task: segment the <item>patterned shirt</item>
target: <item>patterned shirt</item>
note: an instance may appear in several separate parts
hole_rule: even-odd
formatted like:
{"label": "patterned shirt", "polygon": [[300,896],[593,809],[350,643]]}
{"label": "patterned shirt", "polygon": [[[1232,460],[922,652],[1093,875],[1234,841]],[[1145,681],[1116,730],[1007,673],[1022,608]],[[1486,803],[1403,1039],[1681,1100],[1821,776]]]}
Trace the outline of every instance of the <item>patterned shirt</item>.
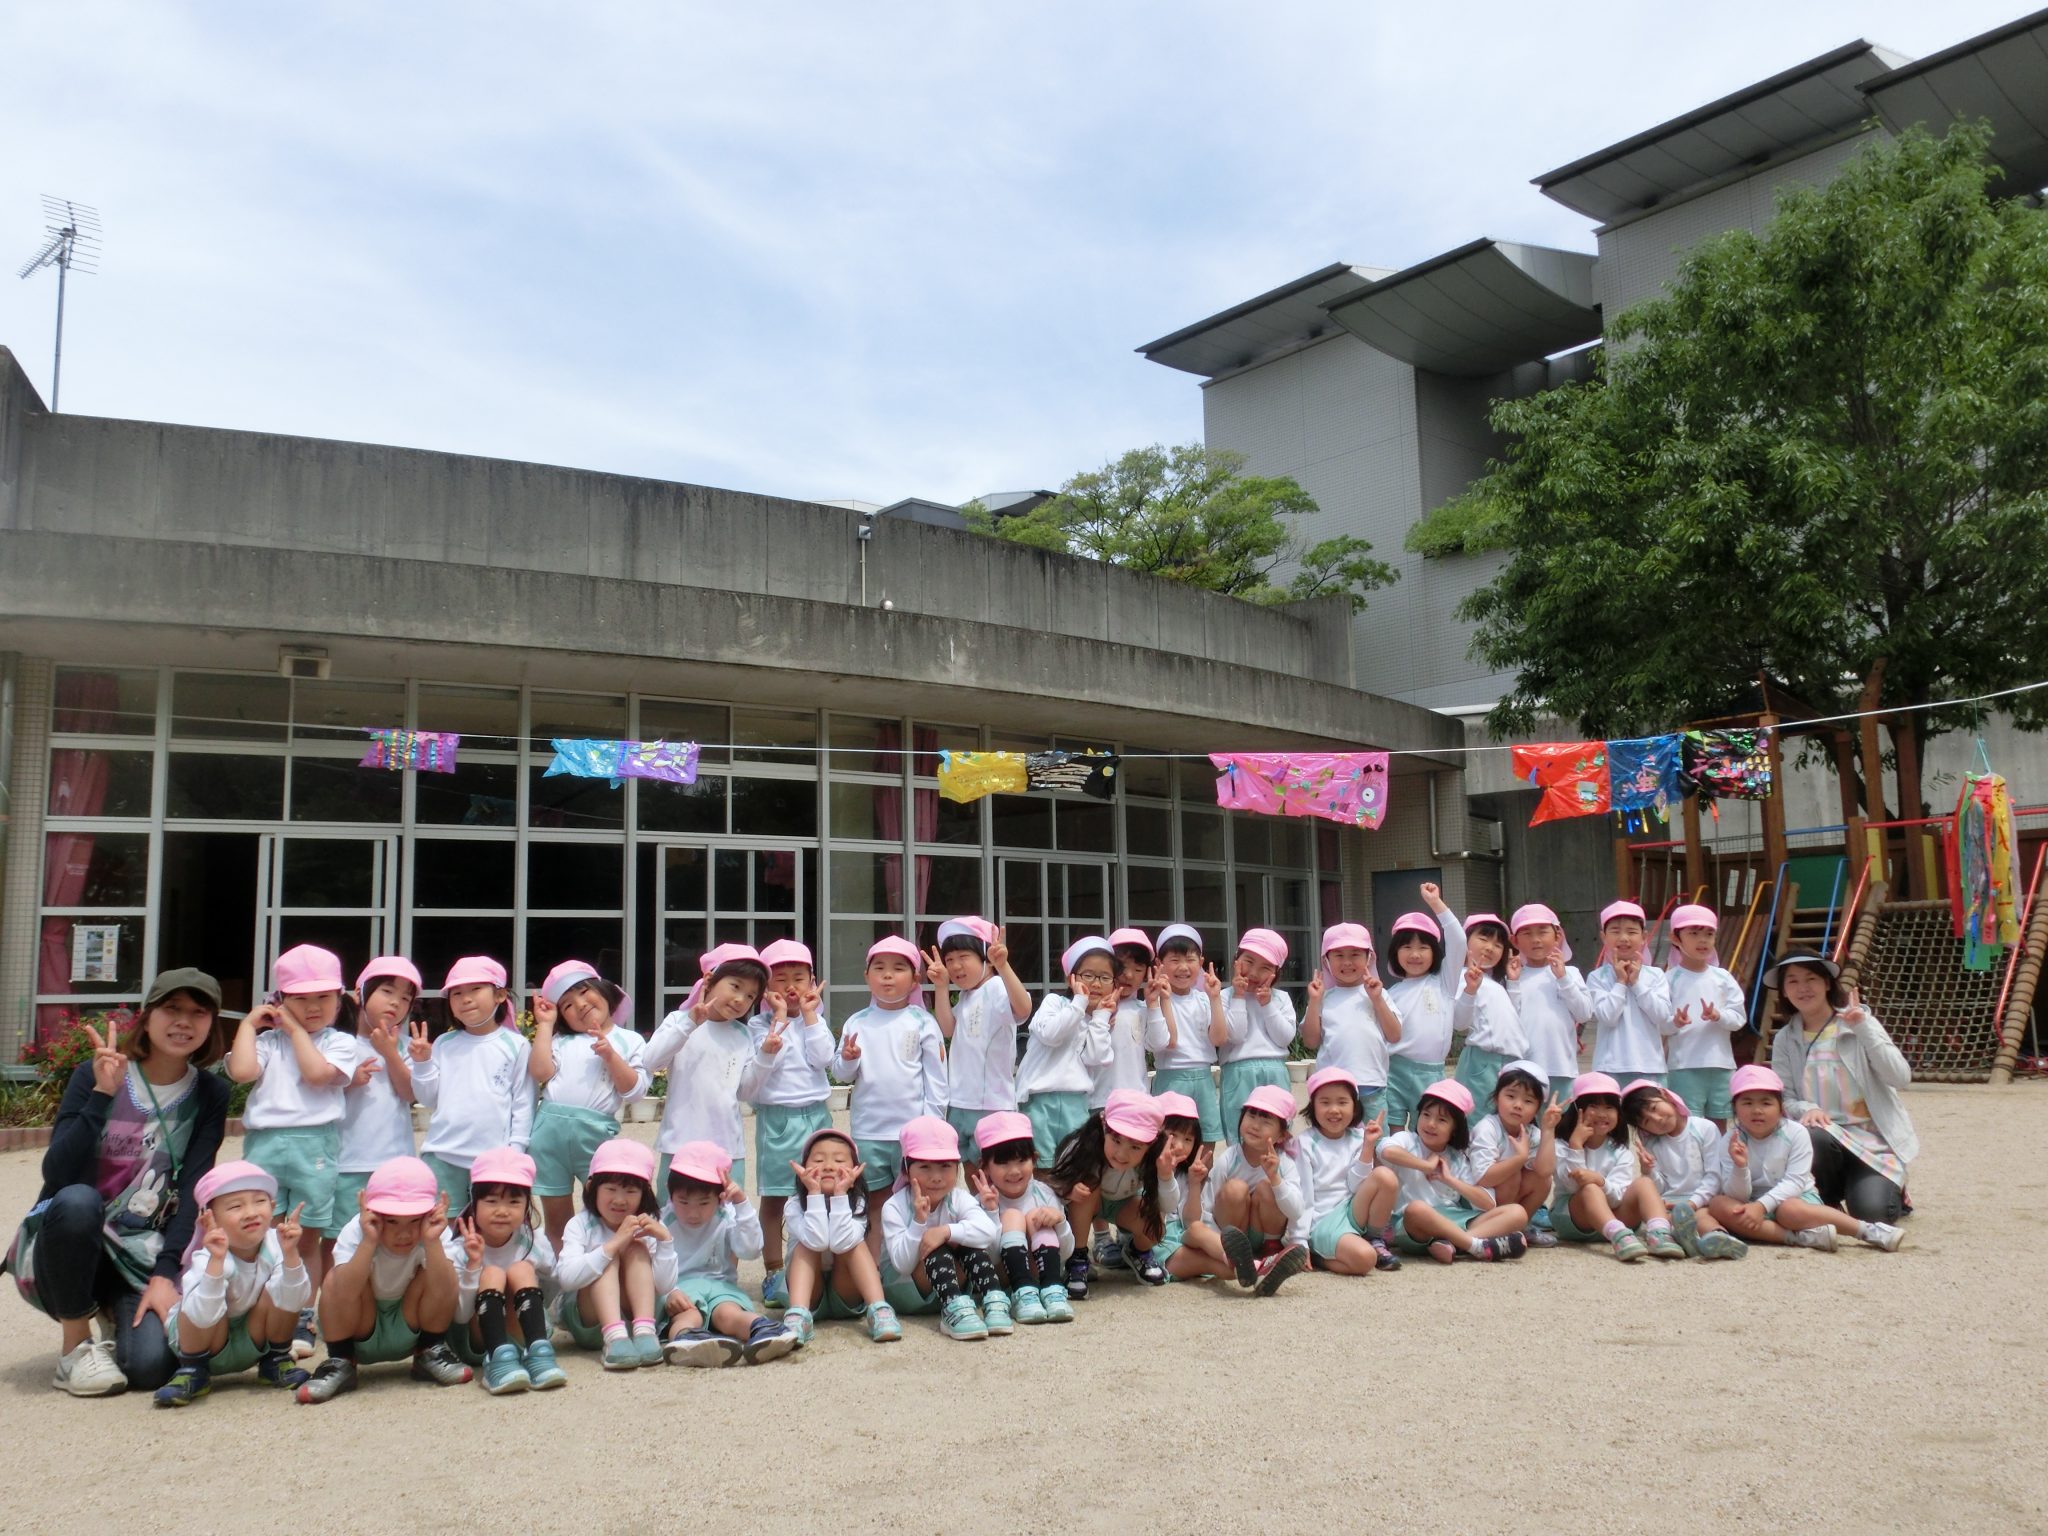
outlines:
{"label": "patterned shirt", "polygon": [[1856,1095],[1855,1083],[1840,1058],[1838,1021],[1832,1017],[1808,1045],[1800,1094],[1823,1110],[1829,1117],[1828,1131],[1865,1165],[1901,1187],[1905,1182],[1907,1168],[1874,1125],[1865,1102]]}

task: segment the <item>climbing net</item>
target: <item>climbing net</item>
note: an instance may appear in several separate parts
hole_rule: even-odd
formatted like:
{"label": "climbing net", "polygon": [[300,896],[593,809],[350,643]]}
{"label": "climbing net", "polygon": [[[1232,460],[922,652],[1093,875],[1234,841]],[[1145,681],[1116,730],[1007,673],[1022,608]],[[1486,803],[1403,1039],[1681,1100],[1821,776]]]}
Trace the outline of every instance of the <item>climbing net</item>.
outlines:
{"label": "climbing net", "polygon": [[1882,910],[1859,980],[1863,1001],[1880,1020],[1911,1065],[1917,1078],[1950,1081],[1983,1081],[1989,1077],[2000,1042],[1999,1022],[1995,1013],[2004,966],[2000,963],[1983,972],[1963,969],[1963,941],[1954,936],[1950,905],[1944,901],[1888,903]]}

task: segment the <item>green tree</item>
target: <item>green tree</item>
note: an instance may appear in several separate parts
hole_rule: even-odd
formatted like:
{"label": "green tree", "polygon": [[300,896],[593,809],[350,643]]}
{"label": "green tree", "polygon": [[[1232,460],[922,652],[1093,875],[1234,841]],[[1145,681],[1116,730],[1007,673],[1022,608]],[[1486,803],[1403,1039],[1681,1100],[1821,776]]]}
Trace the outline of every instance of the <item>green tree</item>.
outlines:
{"label": "green tree", "polygon": [[[1169,448],[1158,445],[1131,450],[1099,470],[1076,475],[1050,500],[1023,516],[995,520],[975,503],[962,510],[972,527],[1008,541],[1042,549],[1079,555],[1264,604],[1342,594],[1359,610],[1368,592],[1391,583],[1399,573],[1371,556],[1370,542],[1347,535],[1310,544],[1294,536],[1283,520],[1315,513],[1318,504],[1291,478],[1248,476],[1243,454],[1191,444]],[[1285,567],[1294,572],[1284,587],[1274,577]]]}
{"label": "green tree", "polygon": [[[2048,606],[2038,596],[2048,561],[2048,212],[1991,196],[1987,131],[1959,124],[1938,140],[1917,131],[1868,147],[1825,187],[1784,193],[1765,233],[1729,232],[1694,249],[1668,293],[1619,316],[1594,379],[1495,407],[1509,449],[1464,495],[1416,525],[1407,542],[1424,553],[1504,548],[1508,562],[1461,610],[1477,624],[1473,655],[1518,677],[1490,720],[1497,730],[1527,729],[1540,713],[1576,718],[1590,736],[1649,730],[1754,706],[1765,681],[1830,714],[1855,710],[1866,693],[1886,706],[1926,705],[2048,678]],[[1921,753],[1928,735],[1970,724],[1975,710],[1890,715],[1904,814],[1921,814]],[[2003,701],[2025,729],[2048,719],[2048,693]],[[1882,797],[1864,785],[1865,804],[1877,815]]]}

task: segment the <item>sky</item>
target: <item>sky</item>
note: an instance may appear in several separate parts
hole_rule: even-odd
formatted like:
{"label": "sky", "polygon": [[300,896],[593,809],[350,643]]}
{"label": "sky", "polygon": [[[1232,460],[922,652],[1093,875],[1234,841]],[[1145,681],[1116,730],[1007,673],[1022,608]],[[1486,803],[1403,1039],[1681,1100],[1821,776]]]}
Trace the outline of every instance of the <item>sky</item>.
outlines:
{"label": "sky", "polygon": [[1529,186],[1532,177],[1856,37],[1921,56],[2020,15],[2026,0],[1655,3],[1391,5],[1155,0],[952,3],[275,4],[69,1],[0,14],[0,336],[48,398],[56,282],[11,275],[42,243],[41,193],[96,205],[106,232],[101,270],[70,285],[61,404],[67,411],[420,447],[812,498],[963,500],[987,492],[1053,487],[1135,445],[1200,439],[1197,381],[1137,357],[1134,347],[1334,260],[1399,268],[1483,235],[1592,250],[1591,224]]}

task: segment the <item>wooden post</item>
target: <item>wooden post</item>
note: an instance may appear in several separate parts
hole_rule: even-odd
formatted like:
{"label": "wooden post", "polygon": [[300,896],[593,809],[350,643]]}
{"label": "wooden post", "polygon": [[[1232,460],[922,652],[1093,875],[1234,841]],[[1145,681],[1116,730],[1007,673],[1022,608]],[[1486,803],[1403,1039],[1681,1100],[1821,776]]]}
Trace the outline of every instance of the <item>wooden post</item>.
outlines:
{"label": "wooden post", "polygon": [[1772,729],[1768,754],[1773,792],[1762,803],[1762,812],[1765,878],[1777,879],[1780,868],[1787,859],[1785,815],[1785,783],[1780,742],[1775,729],[1779,718],[1773,711],[1759,715],[1759,727]]}
{"label": "wooden post", "polygon": [[[1887,814],[1878,718],[1870,713],[1880,706],[1882,682],[1886,661],[1882,657],[1874,664],[1858,704],[1863,716],[1858,723],[1864,794],[1864,814],[1866,821],[1882,821],[1890,819]],[[1874,837],[1880,857],[1878,874],[1888,880],[1892,878],[1888,854],[1891,838],[1889,833],[1881,832]]]}
{"label": "wooden post", "polygon": [[2048,899],[2037,899],[2021,939],[2022,948],[2003,1019],[2000,1040],[1990,1080],[1994,1086],[2011,1082],[2020,1046],[2034,1010],[2034,1002],[2048,946]]}
{"label": "wooden post", "polygon": [[1612,845],[1613,851],[1616,898],[1635,899],[1638,895],[1635,879],[1635,870],[1626,832],[1617,832],[1614,836]]}
{"label": "wooden post", "polygon": [[1855,750],[1849,731],[1833,728],[1830,732],[1832,752],[1838,777],[1844,827],[1844,847],[1846,878],[1852,889],[1867,855],[1865,821],[1856,792],[1857,780]]}
{"label": "wooden post", "polygon": [[[1697,798],[1687,793],[1682,799],[1682,822],[1685,847],[1686,900],[1691,901],[1693,892],[1709,881],[1708,865]],[[1708,904],[1718,910],[1720,891],[1711,889]]]}

